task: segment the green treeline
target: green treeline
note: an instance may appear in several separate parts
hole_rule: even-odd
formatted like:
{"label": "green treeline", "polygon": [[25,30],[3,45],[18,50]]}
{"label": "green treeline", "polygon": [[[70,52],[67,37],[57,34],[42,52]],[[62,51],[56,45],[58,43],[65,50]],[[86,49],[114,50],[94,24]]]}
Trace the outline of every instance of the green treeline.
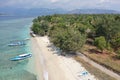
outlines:
{"label": "green treeline", "polygon": [[94,41],[93,44],[99,48],[102,52],[105,49],[111,50],[111,49],[117,52],[120,58],[120,55],[120,20],[120,15],[118,14],[101,14],[85,15],[79,14],[81,15],[72,14],[68,14],[60,15],[54,14],[56,15],[40,16],[39,16],[33,20],[33,25],[32,29],[34,32],[35,33],[41,35],[41,36],[48,35],[53,43],[58,47],[64,51],[79,51],[86,42],[88,38],[92,39]]}

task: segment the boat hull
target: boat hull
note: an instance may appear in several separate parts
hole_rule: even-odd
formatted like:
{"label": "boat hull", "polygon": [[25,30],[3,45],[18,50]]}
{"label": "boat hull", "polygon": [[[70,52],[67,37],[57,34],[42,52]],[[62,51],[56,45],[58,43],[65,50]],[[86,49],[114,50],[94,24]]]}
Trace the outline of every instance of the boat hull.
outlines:
{"label": "boat hull", "polygon": [[25,42],[15,42],[8,44],[8,46],[19,46],[26,45]]}
{"label": "boat hull", "polygon": [[29,54],[25,56],[16,56],[10,59],[11,61],[15,61],[24,60],[24,59],[32,57],[32,54]]}

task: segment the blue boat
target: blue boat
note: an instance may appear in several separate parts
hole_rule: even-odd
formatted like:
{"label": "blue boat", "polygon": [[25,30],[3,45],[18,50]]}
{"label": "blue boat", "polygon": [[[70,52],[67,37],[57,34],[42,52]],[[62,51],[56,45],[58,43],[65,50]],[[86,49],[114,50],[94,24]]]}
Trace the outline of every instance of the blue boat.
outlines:
{"label": "blue boat", "polygon": [[17,42],[12,42],[9,44],[7,45],[10,46],[17,46],[26,45],[25,42],[21,41]]}
{"label": "blue boat", "polygon": [[29,53],[30,54],[26,53],[28,54],[22,54],[14,57],[9,60],[14,61],[22,60],[28,58],[29,58],[33,55]]}

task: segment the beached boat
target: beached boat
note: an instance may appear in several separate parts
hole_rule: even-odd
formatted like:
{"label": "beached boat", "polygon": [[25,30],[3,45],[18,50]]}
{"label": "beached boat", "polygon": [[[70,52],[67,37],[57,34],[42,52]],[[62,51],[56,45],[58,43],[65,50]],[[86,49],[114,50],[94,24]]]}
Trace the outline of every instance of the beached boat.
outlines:
{"label": "beached boat", "polygon": [[33,55],[29,53],[30,54],[26,53],[28,54],[22,54],[14,57],[9,60],[14,61],[22,60],[28,58],[29,58]]}
{"label": "beached boat", "polygon": [[36,37],[36,36],[32,30],[30,33],[30,34],[32,37]]}
{"label": "beached boat", "polygon": [[7,45],[9,46],[17,46],[26,45],[25,42],[21,41],[17,41],[19,42],[12,42]]}

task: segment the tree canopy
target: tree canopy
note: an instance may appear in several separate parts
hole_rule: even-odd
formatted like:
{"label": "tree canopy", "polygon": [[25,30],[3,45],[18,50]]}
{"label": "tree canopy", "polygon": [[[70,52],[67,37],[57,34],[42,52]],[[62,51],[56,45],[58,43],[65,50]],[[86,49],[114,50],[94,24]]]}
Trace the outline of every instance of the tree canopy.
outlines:
{"label": "tree canopy", "polygon": [[35,33],[43,36],[44,35],[48,35],[53,43],[58,47],[65,51],[77,51],[82,48],[82,47],[85,43],[87,38],[90,38],[99,43],[100,45],[96,47],[98,47],[102,50],[105,48],[105,44],[103,43],[109,44],[111,45],[111,49],[112,48],[115,50],[119,50],[120,48],[120,15],[118,14],[78,14],[65,14],[61,15],[55,14],[56,15],[39,16],[33,20],[33,25],[32,29]]}

